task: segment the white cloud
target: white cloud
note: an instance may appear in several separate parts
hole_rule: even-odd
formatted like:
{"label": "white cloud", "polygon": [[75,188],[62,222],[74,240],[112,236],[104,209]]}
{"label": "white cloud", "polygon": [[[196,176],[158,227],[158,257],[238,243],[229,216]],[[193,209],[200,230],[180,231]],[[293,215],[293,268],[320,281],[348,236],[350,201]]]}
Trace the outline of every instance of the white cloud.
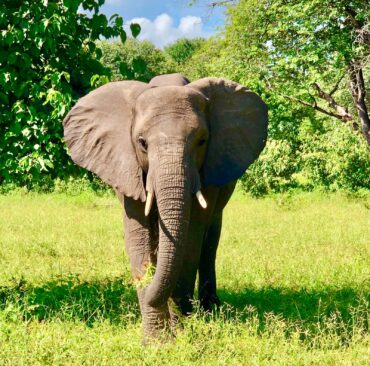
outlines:
{"label": "white cloud", "polygon": [[179,30],[185,34],[189,33],[193,33],[198,34],[202,32],[203,23],[200,17],[192,16],[187,16],[180,19]]}
{"label": "white cloud", "polygon": [[178,26],[174,25],[174,19],[165,13],[164,13],[156,17],[153,22],[146,18],[134,18],[128,21],[128,23],[138,23],[141,27],[141,31],[138,37],[141,40],[148,40],[155,44],[156,46],[161,48],[168,44],[173,42],[180,38],[208,37],[206,33],[203,29],[203,23],[201,17],[191,16],[186,16],[181,18]]}

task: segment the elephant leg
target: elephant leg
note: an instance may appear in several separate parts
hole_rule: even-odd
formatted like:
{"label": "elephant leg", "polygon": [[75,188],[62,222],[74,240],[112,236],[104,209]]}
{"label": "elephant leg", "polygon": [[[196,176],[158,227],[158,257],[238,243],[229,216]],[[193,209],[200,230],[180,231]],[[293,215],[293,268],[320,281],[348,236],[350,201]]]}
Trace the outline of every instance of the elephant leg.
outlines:
{"label": "elephant leg", "polygon": [[[184,252],[184,256],[182,266],[175,290],[173,291],[172,298],[178,310],[184,315],[191,313],[192,309],[192,300],[194,296],[194,290],[197,272],[199,266],[202,248],[206,231],[211,221],[217,202],[218,202],[219,188],[215,187],[206,187],[202,192],[207,203],[207,208],[205,211],[200,205],[196,198],[193,199],[192,205],[192,209],[189,226],[188,237]],[[171,316],[175,313],[170,310],[171,312]]]}
{"label": "elephant leg", "polygon": [[170,309],[172,318],[176,323],[176,312],[180,311],[184,315],[190,314],[192,310],[192,303],[191,301],[193,297],[197,271],[199,264],[200,257],[203,239],[205,228],[203,223],[192,220],[189,226],[188,238],[185,250],[181,271],[174,290],[171,297],[175,305],[175,309]]}
{"label": "elephant leg", "polygon": [[220,302],[216,292],[216,277],[215,266],[216,254],[220,238],[222,221],[222,213],[215,215],[211,224],[207,231],[203,244],[200,260],[199,271],[199,286],[198,290],[201,307],[207,311],[212,309],[213,305],[219,306]]}
{"label": "elephant leg", "polygon": [[220,305],[220,301],[217,295],[216,288],[216,274],[215,267],[216,255],[221,233],[222,221],[222,212],[230,198],[235,188],[236,181],[233,181],[226,186],[220,189],[214,209],[211,222],[208,227],[205,235],[200,257],[199,270],[199,285],[198,290],[201,307],[207,311],[211,310],[214,305],[218,306]]}
{"label": "elephant leg", "polygon": [[132,275],[137,287],[137,293],[141,312],[143,320],[144,333],[145,337],[154,337],[166,327],[169,321],[169,312],[167,303],[159,308],[152,307],[145,303],[145,288],[150,280],[152,268],[156,266],[157,257],[156,253],[158,245],[158,215],[156,207],[153,207],[149,216],[145,218],[144,211],[145,203],[126,197],[124,197],[124,204],[125,242],[128,256],[130,260]]}

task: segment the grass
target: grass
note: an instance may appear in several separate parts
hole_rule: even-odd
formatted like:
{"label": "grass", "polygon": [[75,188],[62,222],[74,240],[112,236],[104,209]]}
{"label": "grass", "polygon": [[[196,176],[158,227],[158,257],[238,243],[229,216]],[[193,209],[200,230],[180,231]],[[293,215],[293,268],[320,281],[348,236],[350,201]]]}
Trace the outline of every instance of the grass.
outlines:
{"label": "grass", "polygon": [[142,347],[140,317],[134,286],[130,278],[128,260],[123,251],[121,206],[111,195],[98,196],[91,193],[72,194],[27,194],[19,192],[0,196],[0,365],[292,365],[367,365],[370,359],[368,330],[369,308],[370,221],[369,217],[370,196],[354,197],[338,193],[329,195],[318,193],[273,196],[257,200],[236,193],[225,210],[223,231],[217,261],[219,295],[224,303],[221,310],[213,314],[204,314],[197,309],[192,317],[183,320],[183,329],[178,332],[176,340],[165,344]]}

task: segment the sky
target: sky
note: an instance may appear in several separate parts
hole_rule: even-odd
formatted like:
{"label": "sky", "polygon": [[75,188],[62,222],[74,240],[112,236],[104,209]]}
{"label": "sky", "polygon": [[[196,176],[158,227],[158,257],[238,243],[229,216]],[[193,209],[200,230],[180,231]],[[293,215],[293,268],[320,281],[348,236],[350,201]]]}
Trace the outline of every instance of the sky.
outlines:
{"label": "sky", "polygon": [[101,11],[109,17],[116,13],[122,16],[126,25],[132,22],[139,23],[142,29],[138,39],[151,41],[158,47],[162,48],[180,38],[208,37],[216,33],[218,28],[223,25],[224,18],[222,9],[218,8],[212,10],[207,4],[206,0],[200,0],[198,5],[188,6],[189,0],[106,0],[104,5],[101,7]]}

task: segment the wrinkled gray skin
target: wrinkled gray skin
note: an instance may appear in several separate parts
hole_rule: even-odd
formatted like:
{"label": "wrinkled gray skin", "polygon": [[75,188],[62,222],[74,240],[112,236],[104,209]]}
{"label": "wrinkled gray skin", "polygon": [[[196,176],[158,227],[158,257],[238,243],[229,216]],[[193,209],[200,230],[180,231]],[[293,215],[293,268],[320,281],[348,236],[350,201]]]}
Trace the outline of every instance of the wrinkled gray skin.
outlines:
{"label": "wrinkled gray skin", "polygon": [[[184,314],[191,312],[196,276],[199,272],[199,298],[202,307],[207,310],[220,303],[216,293],[215,258],[221,230],[222,212],[234,189],[236,181],[264,149],[267,133],[267,108],[259,97],[242,86],[227,80],[212,78],[206,78],[191,83],[179,74],[156,76],[149,84],[133,81],[110,82],[80,99],[63,121],[65,140],[76,163],[94,172],[114,188],[124,208],[125,240],[134,279],[138,282],[138,297],[143,318],[144,332],[147,337],[155,337],[163,329],[176,322],[173,304]],[[144,211],[147,192],[153,192],[155,199],[149,215],[145,216]],[[200,189],[208,205],[206,209],[202,208],[194,195]],[[148,283],[145,274],[149,266],[156,266],[154,278]]]}

